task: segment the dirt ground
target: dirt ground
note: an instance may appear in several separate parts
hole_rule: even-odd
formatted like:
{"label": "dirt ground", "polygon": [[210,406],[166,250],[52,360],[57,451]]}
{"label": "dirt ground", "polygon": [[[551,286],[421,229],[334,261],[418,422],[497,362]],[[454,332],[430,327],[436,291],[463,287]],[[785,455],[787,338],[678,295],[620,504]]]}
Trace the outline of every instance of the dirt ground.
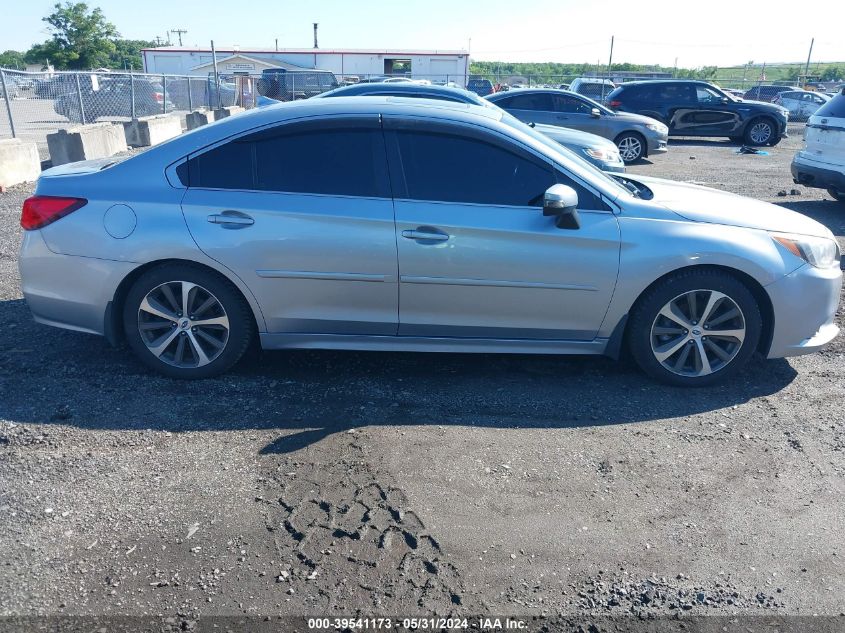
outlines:
{"label": "dirt ground", "polygon": [[[845,626],[845,600],[845,336],[817,355],[775,361],[756,360],[736,381],[712,389],[687,391],[656,385],[630,365],[601,358],[503,355],[454,355],[302,351],[256,355],[224,377],[200,382],[175,382],[148,373],[124,350],[114,350],[97,337],[35,325],[21,296],[17,266],[20,205],[32,187],[16,187],[0,198],[0,615],[171,615],[173,630],[192,630],[198,616],[400,616],[441,614],[549,617],[532,622],[542,630],[585,630],[584,618],[686,617],[700,615],[830,616],[831,631]],[[631,172],[692,181],[787,206],[827,224],[845,246],[845,206],[790,181],[789,162],[801,142],[801,128],[764,156],[738,155],[736,145],[720,141],[672,141],[670,151],[635,166]]]}

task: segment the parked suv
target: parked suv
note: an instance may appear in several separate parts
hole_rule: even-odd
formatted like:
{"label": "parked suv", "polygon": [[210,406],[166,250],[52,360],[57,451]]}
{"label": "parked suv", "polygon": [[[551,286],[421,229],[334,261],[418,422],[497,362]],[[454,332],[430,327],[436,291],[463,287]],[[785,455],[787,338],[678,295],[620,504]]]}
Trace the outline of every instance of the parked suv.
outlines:
{"label": "parked suv", "polygon": [[669,136],[729,137],[733,142],[743,142],[750,145],[775,145],[787,134],[788,110],[779,105],[736,99],[709,82],[691,80],[651,80],[626,83],[615,89],[608,97],[608,105],[616,111],[642,114],[661,121],[669,127]]}
{"label": "parked suv", "polygon": [[805,147],[794,156],[791,169],[795,182],[810,187],[826,189],[836,200],[845,203],[845,86],[840,92],[813,114],[808,120],[805,137]]}
{"label": "parked suv", "polygon": [[[131,107],[133,94],[129,76],[113,77],[98,76],[96,80],[86,79],[84,88],[59,95],[53,103],[55,111],[75,123],[85,122],[90,123],[102,118],[132,117]],[[165,105],[163,88],[161,84],[144,79],[134,78],[135,117],[148,116],[174,110],[175,106],[169,99]],[[83,111],[79,107],[81,95]]]}
{"label": "parked suv", "polygon": [[571,82],[568,88],[569,90],[598,101],[603,101],[613,91],[616,86],[613,82],[607,79],[595,78],[588,78],[577,78]]}
{"label": "parked suv", "polygon": [[487,79],[479,78],[470,78],[467,83],[467,90],[473,92],[479,96],[483,97],[494,93],[495,90],[491,81]]}
{"label": "parked suv", "polygon": [[746,91],[743,97],[746,100],[752,100],[769,102],[773,102],[778,95],[783,92],[796,90],[794,87],[782,85],[763,85],[761,86],[756,86]]}

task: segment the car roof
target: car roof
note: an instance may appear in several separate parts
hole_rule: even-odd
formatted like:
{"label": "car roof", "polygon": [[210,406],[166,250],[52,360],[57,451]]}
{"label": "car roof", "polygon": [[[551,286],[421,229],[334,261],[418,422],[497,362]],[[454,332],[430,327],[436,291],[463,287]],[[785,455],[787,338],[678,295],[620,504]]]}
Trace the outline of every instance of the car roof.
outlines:
{"label": "car roof", "polygon": [[396,93],[404,92],[417,94],[428,93],[435,95],[446,96],[465,103],[478,103],[479,97],[471,92],[453,87],[397,82],[371,82],[373,83],[354,84],[347,86],[343,86],[317,96],[318,98],[360,95],[361,93],[381,90]]}
{"label": "car roof", "polygon": [[508,91],[495,93],[486,97],[488,100],[493,101],[503,98],[505,96],[510,96],[528,94],[548,93],[553,94],[573,96],[583,99],[585,96],[573,91],[554,88],[524,88],[514,92]]}
{"label": "car roof", "polygon": [[331,116],[380,115],[414,116],[430,118],[440,118],[452,121],[489,125],[500,122],[503,114],[502,110],[479,105],[431,99],[386,96],[350,96],[330,98],[313,98],[280,103],[252,109],[195,129],[154,147],[136,157],[140,159],[147,155],[156,156],[156,160],[168,160],[167,156],[172,154],[172,160],[225,139],[257,128],[287,121]]}

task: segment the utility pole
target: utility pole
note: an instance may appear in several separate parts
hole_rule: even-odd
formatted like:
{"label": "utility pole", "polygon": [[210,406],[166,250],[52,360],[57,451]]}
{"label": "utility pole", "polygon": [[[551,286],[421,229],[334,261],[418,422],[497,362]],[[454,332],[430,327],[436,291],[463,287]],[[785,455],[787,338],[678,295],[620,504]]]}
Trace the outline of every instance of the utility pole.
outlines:
{"label": "utility pole", "polygon": [[806,84],[807,80],[807,77],[809,73],[809,68],[814,42],[814,38],[812,38],[808,54],[807,62],[805,68],[805,76],[804,81]]}
{"label": "utility pole", "polygon": [[177,34],[178,36],[179,42],[179,46],[182,47],[182,35],[188,32],[187,30],[181,29],[172,29],[171,32]]}
{"label": "utility pole", "polygon": [[275,38],[275,51],[278,52],[278,38]]}
{"label": "utility pole", "polygon": [[[609,59],[608,64],[607,70],[608,80],[610,77],[612,67],[612,63],[614,43],[615,36],[612,36],[611,38]],[[604,102],[605,92],[605,85],[602,81],[602,87],[601,96],[602,102]]]}
{"label": "utility pole", "polygon": [[155,41],[157,46],[161,46],[163,42],[163,40],[160,36],[156,36],[155,39]]}
{"label": "utility pole", "polygon": [[314,43],[314,49],[318,49],[318,23],[313,23]]}

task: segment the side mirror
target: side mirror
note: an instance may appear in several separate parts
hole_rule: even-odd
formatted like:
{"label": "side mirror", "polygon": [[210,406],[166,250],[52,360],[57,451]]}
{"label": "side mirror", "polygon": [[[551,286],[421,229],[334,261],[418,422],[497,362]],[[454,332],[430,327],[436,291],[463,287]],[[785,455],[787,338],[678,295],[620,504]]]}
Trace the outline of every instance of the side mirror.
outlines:
{"label": "side mirror", "polygon": [[728,104],[729,102],[728,98],[726,97],[722,97],[721,99],[721,103],[724,104]]}
{"label": "side mirror", "polygon": [[544,195],[543,214],[545,216],[555,217],[555,224],[558,228],[565,229],[580,229],[580,222],[577,210],[578,198],[576,191],[568,186],[560,184],[555,184],[545,191]]}
{"label": "side mirror", "polygon": [[591,116],[595,118],[600,118],[601,116],[601,112],[597,107],[596,109],[595,107],[591,109]]}

